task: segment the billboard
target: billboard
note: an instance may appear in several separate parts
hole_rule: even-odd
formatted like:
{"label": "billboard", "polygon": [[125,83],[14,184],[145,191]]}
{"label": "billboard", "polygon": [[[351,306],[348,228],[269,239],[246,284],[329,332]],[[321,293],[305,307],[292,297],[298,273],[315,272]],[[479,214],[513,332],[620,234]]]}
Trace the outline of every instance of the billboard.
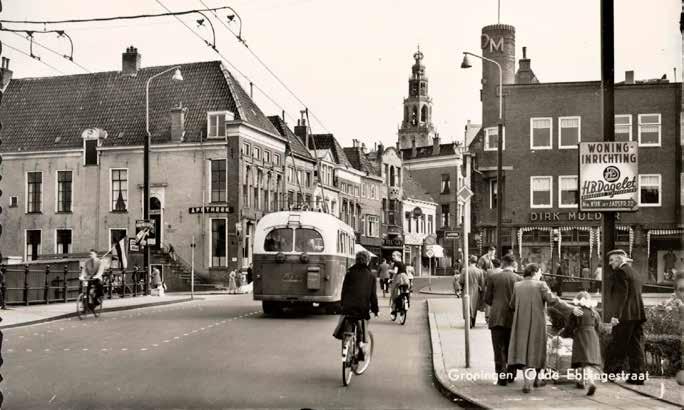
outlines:
{"label": "billboard", "polygon": [[590,212],[603,211],[628,212],[637,211],[639,202],[638,169],[638,146],[636,142],[584,142],[579,144],[579,205],[580,211]]}

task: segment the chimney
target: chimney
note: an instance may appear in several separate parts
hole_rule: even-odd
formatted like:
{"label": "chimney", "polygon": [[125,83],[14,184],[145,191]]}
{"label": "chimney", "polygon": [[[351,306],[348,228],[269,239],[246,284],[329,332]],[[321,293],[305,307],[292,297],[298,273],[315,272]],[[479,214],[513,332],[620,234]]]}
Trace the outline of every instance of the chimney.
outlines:
{"label": "chimney", "polygon": [[377,146],[377,153],[376,160],[378,164],[379,169],[382,169],[383,162],[383,158],[382,158],[384,151],[384,145],[380,142]]}
{"label": "chimney", "polygon": [[309,146],[309,141],[307,129],[306,124],[306,120],[302,118],[297,121],[297,125],[294,127],[294,131],[295,135],[299,137],[302,142],[304,142],[307,149],[311,148],[313,148]]}
{"label": "chimney", "polygon": [[630,70],[625,72],[625,84],[634,84],[634,71],[632,70]]}
{"label": "chimney", "polygon": [[171,127],[171,142],[184,142],[185,130],[184,125],[185,119],[185,115],[187,112],[187,107],[183,107],[181,102],[177,107],[172,108],[170,113]]}
{"label": "chimney", "polygon": [[366,154],[367,152],[367,148],[365,143],[361,143],[361,149],[362,153]]}
{"label": "chimney", "polygon": [[122,74],[130,76],[136,76],[139,69],[141,65],[141,56],[138,52],[137,48],[131,46],[125,50],[127,51],[122,54]]}
{"label": "chimney", "polygon": [[411,153],[411,157],[416,159],[417,155],[416,139],[414,136],[412,139]]}
{"label": "chimney", "polygon": [[439,134],[435,134],[437,135],[433,138],[433,146],[432,155],[439,155],[440,153],[440,139]]}
{"label": "chimney", "polygon": [[519,68],[515,76],[515,84],[530,84],[539,82],[531,68],[531,60],[527,58],[526,52],[528,48],[524,47],[522,48],[523,54],[523,58],[519,60]]}
{"label": "chimney", "polygon": [[358,139],[354,139],[352,140],[353,146],[353,148],[358,148],[360,147],[360,143]]}
{"label": "chimney", "polygon": [[2,56],[2,64],[0,68],[0,90],[4,90],[12,79],[13,72],[9,69],[9,65],[10,59]]}

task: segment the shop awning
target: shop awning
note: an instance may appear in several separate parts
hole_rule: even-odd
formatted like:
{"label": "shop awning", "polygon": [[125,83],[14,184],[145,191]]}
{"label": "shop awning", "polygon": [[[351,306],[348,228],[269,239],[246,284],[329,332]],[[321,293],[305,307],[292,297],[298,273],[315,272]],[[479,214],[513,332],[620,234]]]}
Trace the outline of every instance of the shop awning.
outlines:
{"label": "shop awning", "polygon": [[367,252],[372,258],[376,258],[378,256],[373,253],[369,251],[364,247],[361,245],[357,243],[354,248],[355,253],[357,253],[363,251]]}
{"label": "shop awning", "polygon": [[436,244],[429,246],[429,247],[426,251],[426,256],[430,257],[439,258],[443,258],[444,256],[444,251],[443,247],[437,244]]}

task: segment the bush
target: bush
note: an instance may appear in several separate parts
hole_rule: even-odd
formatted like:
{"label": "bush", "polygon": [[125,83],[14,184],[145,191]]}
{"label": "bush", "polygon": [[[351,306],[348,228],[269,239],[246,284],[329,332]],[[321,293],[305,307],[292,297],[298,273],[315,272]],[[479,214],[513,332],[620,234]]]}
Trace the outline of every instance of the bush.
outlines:
{"label": "bush", "polygon": [[680,335],[678,309],[671,307],[666,307],[657,305],[659,306],[649,306],[645,308],[646,320],[643,328],[645,334],[656,335]]}
{"label": "bush", "polygon": [[645,353],[646,369],[650,375],[674,377],[681,367],[681,337],[673,335],[658,335],[650,334],[645,336],[645,344],[644,349]]}

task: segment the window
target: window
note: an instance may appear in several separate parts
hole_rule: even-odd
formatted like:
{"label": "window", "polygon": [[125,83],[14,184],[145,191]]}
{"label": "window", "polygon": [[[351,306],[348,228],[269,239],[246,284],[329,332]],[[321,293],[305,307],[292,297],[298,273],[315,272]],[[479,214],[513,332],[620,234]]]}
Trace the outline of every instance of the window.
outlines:
{"label": "window", "polygon": [[498,192],[497,180],[495,179],[491,179],[490,182],[490,204],[489,208],[492,209],[497,208]]}
{"label": "window", "polygon": [[390,167],[389,180],[389,185],[393,187],[395,186],[395,167],[391,166],[393,167]]}
{"label": "window", "polygon": [[227,202],[226,192],[227,188],[226,183],[226,160],[211,160],[211,202]]}
{"label": "window", "polygon": [[208,134],[207,132],[208,138],[221,138],[226,136],[226,132],[225,121],[232,121],[234,117],[233,113],[226,111],[224,112],[211,112],[207,113]]}
{"label": "window", "polygon": [[281,159],[280,154],[274,153],[273,155],[273,159],[274,163],[276,166],[280,166],[281,163],[280,160]]}
{"label": "window", "polygon": [[552,118],[531,118],[530,123],[530,149],[534,150],[543,149],[552,149]]}
{"label": "window", "polygon": [[576,207],[578,203],[578,180],[577,176],[559,176],[559,191],[558,195],[559,199],[559,208],[569,208]]}
{"label": "window", "polygon": [[128,190],[127,169],[110,169],[111,179],[111,211],[123,212],[127,211],[127,202],[128,198],[127,192]]}
{"label": "window", "polygon": [[287,201],[288,209],[291,209],[294,203],[294,191],[288,191]]}
{"label": "window", "polygon": [[354,195],[355,197],[359,197],[360,195],[360,190],[359,186],[354,186]]}
{"label": "window", "polygon": [[253,158],[258,161],[262,160],[261,159],[261,149],[258,147],[253,147]]}
{"label": "window", "polygon": [[248,143],[243,143],[241,146],[241,154],[244,156],[250,156],[250,151],[251,153],[250,146]]}
{"label": "window", "polygon": [[42,172],[27,172],[27,213],[40,213],[42,204]]}
{"label": "window", "polygon": [[661,174],[652,174],[650,175],[640,175],[639,177],[640,199],[639,197],[640,206],[651,207],[661,206]]}
{"label": "window", "polygon": [[98,165],[98,151],[97,153],[98,139],[85,139],[84,142],[84,165],[87,166]]}
{"label": "window", "polygon": [[42,230],[26,230],[25,236],[26,242],[26,255],[25,260],[28,261],[39,259],[38,258],[41,253],[41,242]]}
{"label": "window", "polygon": [[18,207],[18,197],[16,196],[10,196],[10,201],[9,206],[10,208],[14,208]]}
{"label": "window", "polygon": [[441,208],[442,227],[447,227],[449,226],[450,212],[450,208],[449,204],[443,204],[442,203]]}
{"label": "window", "polygon": [[443,194],[450,194],[450,175],[448,174],[441,174],[441,186],[440,193]]}
{"label": "window", "polygon": [[246,165],[244,176],[242,196],[243,200],[243,204],[246,208],[250,208],[250,201],[249,186],[251,179],[251,167],[247,166]]}
{"label": "window", "polygon": [[264,163],[269,164],[271,163],[271,153],[268,151],[264,150]]}
{"label": "window", "polygon": [[289,228],[277,228],[270,231],[266,236],[264,246],[264,250],[268,252],[291,252],[293,247],[293,229]]}
{"label": "window", "polygon": [[[498,151],[498,128],[496,127],[485,128],[485,140],[484,151]],[[502,149],[505,150],[505,128],[504,130],[504,134],[502,142]]]}
{"label": "window", "polygon": [[615,142],[627,142],[632,141],[632,115],[628,114],[623,115],[615,115]]}
{"label": "window", "polygon": [[306,187],[309,187],[309,189],[312,185],[312,176],[311,172],[306,172]]}
{"label": "window", "polygon": [[428,229],[427,233],[429,234],[433,234],[434,232],[434,226],[433,215],[428,215],[427,218],[427,229]]}
{"label": "window", "polygon": [[56,245],[55,254],[67,254],[71,253],[72,237],[72,229],[57,229],[56,232],[56,242],[55,240]]}
{"label": "window", "polygon": [[301,170],[297,170],[296,176],[297,174],[297,179],[295,182],[299,185],[303,183],[304,183],[303,175],[303,171]]}
{"label": "window", "polygon": [[226,243],[226,219],[211,219],[211,225],[212,229],[211,234],[211,267],[217,267],[226,266],[227,259],[226,254],[227,254]]}
{"label": "window", "polygon": [[574,117],[559,117],[559,133],[558,137],[559,141],[559,149],[578,149],[578,144],[581,140],[581,119],[578,115]]}
{"label": "window", "polygon": [[411,233],[412,231],[412,216],[411,212],[406,212],[405,215],[406,226],[407,232]]}
{"label": "window", "polygon": [[294,175],[294,170],[292,167],[288,167],[286,173],[286,182],[291,184],[293,183]]}
{"label": "window", "polygon": [[373,183],[373,185],[371,185],[371,198],[373,199],[377,199],[377,194],[376,187]]}
{"label": "window", "polygon": [[322,235],[318,232],[316,230],[304,228],[298,228],[295,233],[295,252],[322,252],[324,249],[324,245]]}
{"label": "window", "polygon": [[379,235],[379,219],[377,216],[373,215],[367,215],[366,218],[366,236],[371,237],[378,237]]}
{"label": "window", "polygon": [[72,171],[57,171],[57,212],[72,212]]}
{"label": "window", "polygon": [[638,130],[639,142],[639,146],[661,146],[661,114],[638,114],[639,127]]}
{"label": "window", "polygon": [[540,177],[531,177],[530,192],[530,206],[533,208],[552,208],[552,188],[553,178],[549,176],[542,176]]}

